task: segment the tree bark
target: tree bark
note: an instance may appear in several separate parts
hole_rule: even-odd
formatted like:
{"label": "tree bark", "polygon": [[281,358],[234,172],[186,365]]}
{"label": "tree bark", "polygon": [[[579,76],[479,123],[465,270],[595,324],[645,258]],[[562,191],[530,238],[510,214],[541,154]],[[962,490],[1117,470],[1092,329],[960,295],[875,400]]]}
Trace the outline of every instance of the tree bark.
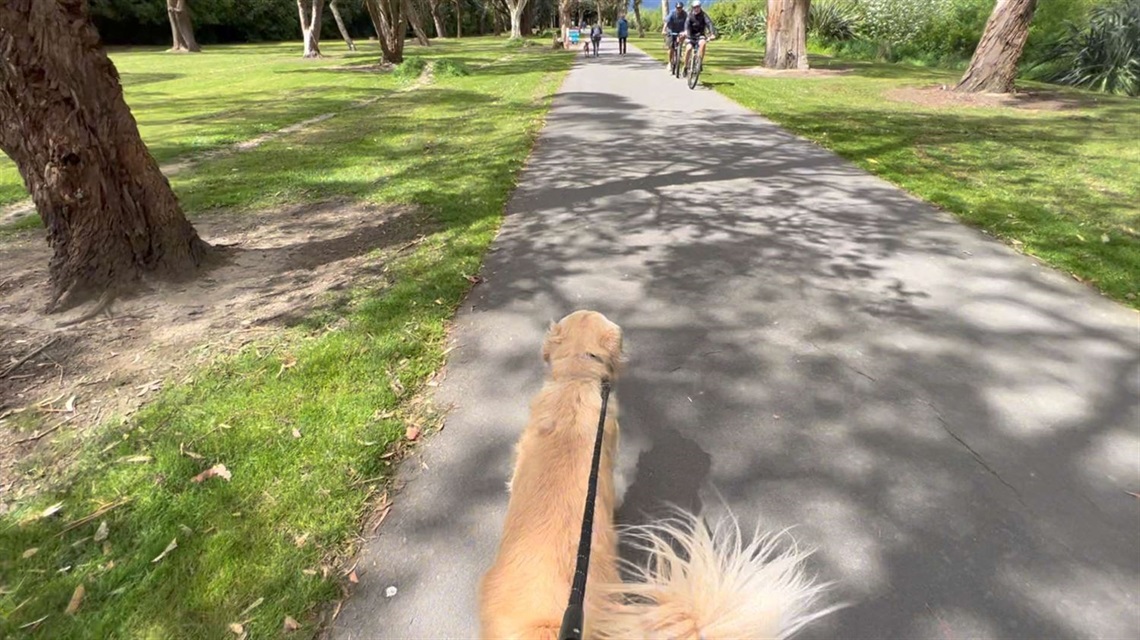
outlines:
{"label": "tree bark", "polygon": [[1030,25],[1036,6],[1036,0],[999,0],[988,19],[983,35],[972,57],[970,65],[955,90],[961,92],[978,92],[1007,93],[1013,91],[1017,72],[1017,66],[1028,38]]}
{"label": "tree bark", "polygon": [[509,11],[511,27],[511,32],[510,39],[522,38],[522,16],[527,6],[528,0],[505,0]]}
{"label": "tree bark", "polygon": [[633,0],[633,7],[635,15],[635,20],[639,35],[639,37],[644,38],[645,36],[645,32],[640,14],[640,8],[641,0]]}
{"label": "tree bark", "polygon": [[569,49],[570,45],[568,37],[568,32],[572,25],[577,27],[577,23],[573,23],[572,4],[574,0],[558,0],[558,6],[559,26],[562,36],[562,48]]}
{"label": "tree bark", "polygon": [[461,4],[461,0],[455,0],[454,4],[455,8],[456,18],[456,38],[459,39],[462,37],[462,23]]}
{"label": "tree bark", "polygon": [[767,0],[767,36],[765,54],[765,67],[772,69],[797,69],[806,70],[809,66],[806,45],[806,31],[810,0]]}
{"label": "tree bark", "polygon": [[172,31],[172,44],[171,51],[178,52],[200,52],[201,49],[194,36],[190,12],[187,0],[167,0],[167,12]]}
{"label": "tree bark", "polygon": [[490,14],[492,26],[492,32],[495,37],[501,36],[502,30],[502,22],[500,12],[499,14],[497,3],[491,2],[486,3],[486,12]]}
{"label": "tree bark", "polygon": [[520,32],[522,36],[529,36],[533,35],[534,24],[535,20],[537,2],[527,2],[520,20]]}
{"label": "tree bark", "polygon": [[403,53],[407,24],[406,17],[403,11],[404,4],[403,0],[364,0],[378,38],[382,53],[383,61],[393,64],[398,64],[403,61]]}
{"label": "tree bark", "polygon": [[423,22],[415,4],[416,0],[403,0],[404,3],[403,10],[407,20],[410,24],[416,37],[417,41],[420,45],[425,47],[430,46],[430,41],[423,27]]}
{"label": "tree bark", "polygon": [[305,0],[296,0],[298,8],[304,44],[303,58],[318,58],[322,57],[319,47],[319,41],[324,0],[310,0],[311,13],[307,13],[305,7]]}
{"label": "tree bark", "polygon": [[337,0],[330,0],[329,6],[339,31],[350,51],[356,51],[355,45],[347,30],[336,4]]}
{"label": "tree bark", "polygon": [[0,7],[0,149],[16,163],[47,230],[47,240],[53,252],[48,271],[52,293],[49,310],[60,310],[95,297],[130,288],[146,276],[171,277],[191,275],[211,252],[186,219],[167,180],[139,136],[137,125],[125,101],[116,69],[103,50],[88,13],[86,0],[4,0]]}
{"label": "tree bark", "polygon": [[437,38],[447,38],[447,33],[446,28],[444,25],[442,15],[440,11],[440,4],[442,0],[429,0],[429,7]]}

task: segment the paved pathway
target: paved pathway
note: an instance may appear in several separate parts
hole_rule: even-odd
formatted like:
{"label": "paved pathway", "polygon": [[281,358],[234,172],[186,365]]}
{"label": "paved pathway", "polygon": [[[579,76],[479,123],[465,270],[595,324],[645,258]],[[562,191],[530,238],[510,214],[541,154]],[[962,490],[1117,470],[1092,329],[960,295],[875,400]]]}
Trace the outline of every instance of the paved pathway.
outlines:
{"label": "paved pathway", "polygon": [[[834,596],[854,605],[804,634],[808,638],[1136,638],[1140,623],[1140,502],[1125,491],[1140,491],[1140,326],[1138,316],[966,227],[812,144],[804,142],[710,90],[689,91],[639,51],[619,59],[610,40],[599,59],[579,63],[563,85],[486,266],[485,278],[461,311],[441,399],[456,406],[446,425],[403,470],[407,483],[378,538],[368,545],[360,564],[361,582],[336,623],[336,639],[475,637],[477,580],[493,557],[505,508],[511,449],[541,380],[540,342],[547,322],[581,306],[601,310],[625,328],[632,363],[620,385],[624,467],[631,483],[620,519],[638,522],[665,500],[690,506],[728,504],[744,519],[776,530],[795,524],[798,539],[819,548],[811,569],[839,584]],[[680,132],[694,142],[686,155],[670,149]]]}

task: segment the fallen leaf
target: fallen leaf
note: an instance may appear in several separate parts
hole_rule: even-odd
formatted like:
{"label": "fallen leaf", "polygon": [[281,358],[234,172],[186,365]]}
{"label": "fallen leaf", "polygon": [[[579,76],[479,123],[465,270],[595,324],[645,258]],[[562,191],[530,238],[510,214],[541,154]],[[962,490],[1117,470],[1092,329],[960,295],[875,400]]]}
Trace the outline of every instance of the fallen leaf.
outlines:
{"label": "fallen leaf", "polygon": [[1126,491],[1127,494],[1132,496],[1138,499],[1140,499],[1140,493],[1133,492],[1129,491]]}
{"label": "fallen leaf", "polygon": [[348,574],[348,580],[354,584],[358,584],[359,580],[355,569]]}
{"label": "fallen leaf", "polygon": [[233,634],[241,636],[244,632],[244,628],[242,624],[236,622],[228,624],[228,628]]}
{"label": "fallen leaf", "polygon": [[180,444],[180,454],[184,455],[193,459],[199,460],[203,458],[203,456],[199,454],[184,448],[184,445]]}
{"label": "fallen leaf", "polygon": [[406,429],[406,439],[410,441],[414,441],[418,439],[420,435],[420,428],[413,426],[411,426]]}
{"label": "fallen leaf", "polygon": [[264,602],[264,597],[260,597],[256,600],[239,614],[238,618],[245,618],[247,614],[254,610]]}
{"label": "fallen leaf", "polygon": [[227,469],[224,464],[217,464],[195,476],[191,481],[196,483],[200,483],[207,479],[214,477],[220,477],[227,481],[231,480],[232,474]]}
{"label": "fallen leaf", "polygon": [[118,460],[119,463],[128,463],[139,464],[148,463],[152,460],[151,456],[147,455],[135,455],[123,457]]}
{"label": "fallen leaf", "polygon": [[1086,242],[1086,238],[1081,234],[1079,233],[1075,233],[1076,237],[1082,242]]}
{"label": "fallen leaf", "polygon": [[301,432],[297,428],[293,428],[292,431],[292,437],[296,439],[301,438],[302,436]]}
{"label": "fallen leaf", "polygon": [[463,277],[469,282],[473,284],[478,284],[484,281],[483,277],[476,275],[472,276],[472,275],[463,274]]}
{"label": "fallen leaf", "polygon": [[52,516],[61,511],[64,503],[60,502],[50,506],[43,511],[40,516],[42,518],[48,518]]}
{"label": "fallen leaf", "polygon": [[317,573],[317,571],[312,569],[306,569],[301,571],[304,575],[315,576]]}
{"label": "fallen leaf", "polygon": [[299,548],[304,546],[309,536],[309,532],[307,532],[299,536],[296,536],[294,542],[295,542],[295,546]]}
{"label": "fallen leaf", "polygon": [[75,410],[75,403],[76,397],[74,395],[70,397],[65,405],[64,411],[72,414]]}
{"label": "fallen leaf", "polygon": [[79,606],[80,606],[85,594],[85,588],[83,584],[79,584],[76,588],[65,610],[66,615],[74,615],[78,610]]}
{"label": "fallen leaf", "polygon": [[280,368],[278,372],[276,377],[280,378],[285,371],[292,368],[296,366],[297,362],[296,358],[292,356],[287,356],[285,360],[281,363]]}
{"label": "fallen leaf", "polygon": [[43,617],[20,626],[19,629],[25,629],[37,626],[49,617],[49,615],[42,616]]}
{"label": "fallen leaf", "polygon": [[106,521],[102,521],[97,530],[93,538],[94,542],[101,542],[107,539],[109,535],[109,529]]}
{"label": "fallen leaf", "polygon": [[296,631],[300,628],[300,624],[296,620],[289,616],[285,616],[284,621],[283,627],[286,632]]}
{"label": "fallen leaf", "polygon": [[22,558],[26,559],[31,557],[38,553],[39,549],[35,547],[32,547],[23,552]]}
{"label": "fallen leaf", "polygon": [[1101,242],[1106,244],[1110,242],[1111,238],[1108,234],[1102,234],[1100,240],[1101,238]]}
{"label": "fallen leaf", "polygon": [[157,563],[163,559],[178,546],[176,538],[171,541],[163,551],[150,562]]}

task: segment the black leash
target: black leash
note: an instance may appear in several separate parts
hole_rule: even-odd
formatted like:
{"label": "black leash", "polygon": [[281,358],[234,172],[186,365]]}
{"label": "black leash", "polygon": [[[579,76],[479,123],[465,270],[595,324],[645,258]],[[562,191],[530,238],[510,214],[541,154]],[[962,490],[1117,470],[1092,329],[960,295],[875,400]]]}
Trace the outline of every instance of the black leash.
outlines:
{"label": "black leash", "polygon": [[592,531],[605,420],[611,388],[609,379],[603,379],[601,385],[601,408],[592,461],[577,557],[577,561],[568,606],[565,612],[559,634],[559,640],[581,640],[584,614],[584,600],[592,538]]}

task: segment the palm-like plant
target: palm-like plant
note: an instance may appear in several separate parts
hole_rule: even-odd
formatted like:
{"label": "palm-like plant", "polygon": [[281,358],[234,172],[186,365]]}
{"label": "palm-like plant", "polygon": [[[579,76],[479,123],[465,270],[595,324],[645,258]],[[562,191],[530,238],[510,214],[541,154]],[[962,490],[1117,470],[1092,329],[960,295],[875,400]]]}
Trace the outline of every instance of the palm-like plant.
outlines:
{"label": "palm-like plant", "polygon": [[1134,96],[1140,95],[1140,0],[1119,0],[1113,3],[1095,8],[1090,17],[1089,25],[1082,29],[1071,27],[1068,34],[1053,46],[1041,63],[1054,69],[1046,78],[1057,83]]}

